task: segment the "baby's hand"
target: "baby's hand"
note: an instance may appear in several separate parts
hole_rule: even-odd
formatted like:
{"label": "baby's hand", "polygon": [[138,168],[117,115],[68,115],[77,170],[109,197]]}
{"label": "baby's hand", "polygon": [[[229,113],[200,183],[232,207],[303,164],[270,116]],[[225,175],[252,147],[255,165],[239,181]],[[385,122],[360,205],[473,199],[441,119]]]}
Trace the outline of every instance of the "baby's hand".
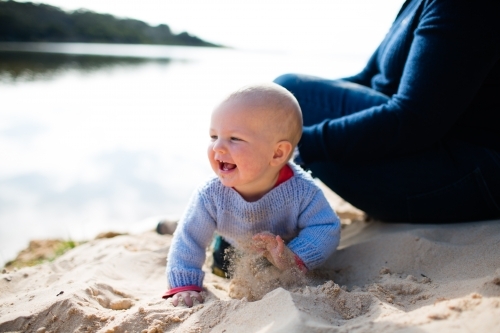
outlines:
{"label": "baby's hand", "polygon": [[260,253],[266,258],[276,267],[281,270],[284,270],[296,267],[295,256],[293,252],[285,245],[283,239],[278,235],[276,236],[270,233],[260,233],[252,236],[254,250]]}
{"label": "baby's hand", "polygon": [[203,298],[201,294],[199,292],[195,291],[183,291],[176,294],[172,297],[172,304],[175,308],[179,303],[179,300],[183,300],[183,301],[188,307],[192,307],[193,305],[193,301],[192,297],[194,297],[199,303],[203,303]]}

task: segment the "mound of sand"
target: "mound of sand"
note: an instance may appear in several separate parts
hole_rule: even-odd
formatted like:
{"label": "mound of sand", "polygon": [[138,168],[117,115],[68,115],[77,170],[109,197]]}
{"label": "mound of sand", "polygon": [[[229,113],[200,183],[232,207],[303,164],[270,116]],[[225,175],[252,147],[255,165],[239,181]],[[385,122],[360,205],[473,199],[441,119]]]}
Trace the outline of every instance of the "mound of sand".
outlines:
{"label": "mound of sand", "polygon": [[[0,332],[100,332],[104,333],[161,332],[371,332],[418,331],[495,332],[500,328],[500,221],[443,225],[429,225],[387,224],[376,222],[354,222],[344,228],[340,247],[322,269],[311,273],[304,279],[288,280],[274,274],[248,275],[245,282],[231,283],[208,272],[205,279],[206,297],[204,304],[196,303],[193,308],[173,307],[170,301],[160,298],[166,287],[164,270],[171,237],[158,235],[152,232],[134,236],[124,235],[108,239],[98,239],[79,246],[50,263],[3,273],[0,280]],[[239,300],[228,296],[235,284],[247,287],[237,294]]]}

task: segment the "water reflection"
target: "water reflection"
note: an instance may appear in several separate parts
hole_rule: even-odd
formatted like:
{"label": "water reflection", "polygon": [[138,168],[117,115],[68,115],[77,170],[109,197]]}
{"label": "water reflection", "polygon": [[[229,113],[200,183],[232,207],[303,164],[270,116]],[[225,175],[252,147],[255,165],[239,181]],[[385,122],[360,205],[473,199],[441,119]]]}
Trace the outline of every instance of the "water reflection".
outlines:
{"label": "water reflection", "polygon": [[14,51],[0,51],[0,82],[22,82],[40,80],[49,80],[69,70],[75,70],[87,73],[98,71],[106,68],[121,67],[135,67],[149,63],[156,63],[165,65],[170,63],[171,59],[153,59],[133,57],[122,57],[99,55],[88,55],[68,54],[46,53],[18,52]]}
{"label": "water reflection", "polygon": [[[56,237],[77,239],[89,239],[99,232],[108,230],[129,231],[136,229],[151,228],[156,216],[180,214],[193,189],[211,172],[205,162],[206,111],[211,103],[212,93],[205,89],[195,94],[198,99],[193,99],[193,92],[201,89],[190,80],[199,73],[199,64],[194,59],[182,60],[182,49],[175,48],[179,56],[169,57],[165,52],[173,52],[168,48],[151,48],[142,46],[56,45],[59,49],[41,50],[5,50],[0,47],[0,87],[2,98],[0,110],[0,239],[0,267],[26,245],[29,239]],[[172,144],[182,138],[182,145]],[[209,86],[205,81],[199,80],[204,87]],[[151,218],[151,224],[142,221]]]}

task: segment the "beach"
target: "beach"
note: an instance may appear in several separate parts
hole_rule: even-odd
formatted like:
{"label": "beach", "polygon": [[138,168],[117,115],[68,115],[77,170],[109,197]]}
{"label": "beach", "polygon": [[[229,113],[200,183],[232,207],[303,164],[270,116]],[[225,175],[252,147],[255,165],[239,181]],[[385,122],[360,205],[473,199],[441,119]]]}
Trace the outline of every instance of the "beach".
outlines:
{"label": "beach", "polygon": [[[160,297],[166,289],[165,264],[172,235],[160,235],[153,231],[92,240],[74,248],[52,262],[14,270],[3,270],[0,281],[0,332],[98,332],[107,333],[142,332],[327,332],[499,332],[500,322],[500,221],[489,221],[443,225],[391,224],[375,221],[363,221],[361,212],[330,194],[329,198],[343,220],[341,242],[339,248],[320,269],[308,273],[305,278],[286,283],[260,271],[246,276],[246,292],[234,294],[235,282],[212,274],[207,263],[205,267],[205,301],[190,308],[181,305],[177,307]],[[252,288],[267,291],[254,297],[249,297]]]}

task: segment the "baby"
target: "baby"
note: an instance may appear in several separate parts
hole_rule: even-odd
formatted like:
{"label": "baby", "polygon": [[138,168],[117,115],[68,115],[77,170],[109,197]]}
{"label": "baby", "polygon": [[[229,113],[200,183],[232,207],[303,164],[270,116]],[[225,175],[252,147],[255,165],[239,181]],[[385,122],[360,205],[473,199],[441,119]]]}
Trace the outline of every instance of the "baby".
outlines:
{"label": "baby", "polygon": [[338,246],[340,235],[340,221],[309,174],[289,161],[302,133],[302,114],[296,98],[285,89],[275,84],[265,84],[248,86],[234,92],[222,101],[212,113],[209,133],[211,141],[208,148],[208,157],[212,168],[217,175],[200,187],[194,194],[174,234],[168,257],[166,272],[170,288],[162,298],[172,297],[172,305],[177,306],[181,298],[188,307],[193,305],[192,297],[203,302],[201,294],[204,274],[201,268],[205,260],[205,250],[212,238],[215,231],[236,248],[251,239],[253,250],[261,254],[280,270],[298,269],[304,273],[322,264]]}

